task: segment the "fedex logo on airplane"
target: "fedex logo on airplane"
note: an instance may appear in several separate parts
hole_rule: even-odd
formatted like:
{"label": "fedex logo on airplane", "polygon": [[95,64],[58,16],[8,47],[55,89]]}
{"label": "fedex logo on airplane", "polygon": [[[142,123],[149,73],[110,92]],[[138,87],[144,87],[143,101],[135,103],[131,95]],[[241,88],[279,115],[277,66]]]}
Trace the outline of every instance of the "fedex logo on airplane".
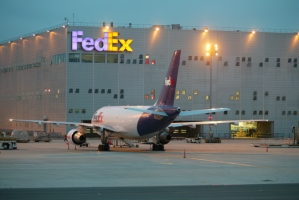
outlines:
{"label": "fedex logo on airplane", "polygon": [[97,116],[97,112],[93,117],[93,121],[96,122],[102,122],[103,120],[103,116],[104,118],[103,113],[104,112],[100,112]]}
{"label": "fedex logo on airplane", "polygon": [[[126,50],[129,51],[133,51],[131,47],[129,46],[133,40],[129,38],[126,42],[124,39],[114,39],[114,37],[118,37],[118,32],[104,32],[104,36],[103,38],[99,38],[95,40],[89,37],[84,38],[84,39],[77,36],[83,36],[83,31],[72,31],[72,50],[77,50],[78,48],[78,43],[81,42],[82,44],[82,48],[86,51],[91,51],[95,49],[98,51],[122,51]],[[117,44],[119,41],[122,45],[122,46],[119,50],[118,47],[114,47],[113,44]],[[100,43],[102,43],[102,47],[101,48]]]}
{"label": "fedex logo on airplane", "polygon": [[169,76],[169,78],[168,80],[166,76],[165,81],[165,85],[175,85],[175,81],[176,80],[172,79],[173,78]]}

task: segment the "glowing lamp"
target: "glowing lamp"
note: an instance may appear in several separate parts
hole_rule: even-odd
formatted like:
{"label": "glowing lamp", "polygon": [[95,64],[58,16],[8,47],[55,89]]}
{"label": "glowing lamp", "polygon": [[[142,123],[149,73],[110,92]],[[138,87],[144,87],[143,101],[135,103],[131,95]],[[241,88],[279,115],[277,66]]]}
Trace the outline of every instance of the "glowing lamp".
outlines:
{"label": "glowing lamp", "polygon": [[216,53],[216,56],[218,56],[218,53]]}
{"label": "glowing lamp", "polygon": [[252,31],[252,34],[255,34],[255,31]]}
{"label": "glowing lamp", "polygon": [[156,28],[156,31],[159,31],[159,28]]}
{"label": "glowing lamp", "polygon": [[33,36],[36,36],[34,33]]}
{"label": "glowing lamp", "polygon": [[11,41],[8,41],[8,43],[11,43]]}
{"label": "glowing lamp", "polygon": [[107,27],[106,25],[106,29],[109,29],[108,25]]}
{"label": "glowing lamp", "polygon": [[207,32],[208,32],[208,28],[205,28],[204,31]]}
{"label": "glowing lamp", "polygon": [[207,51],[206,55],[209,56],[209,53]]}
{"label": "glowing lamp", "polygon": [[207,44],[206,50],[210,50],[210,44]]}
{"label": "glowing lamp", "polygon": [[65,28],[67,26],[64,25],[61,27]]}
{"label": "glowing lamp", "polygon": [[209,116],[209,120],[212,120],[212,116]]}

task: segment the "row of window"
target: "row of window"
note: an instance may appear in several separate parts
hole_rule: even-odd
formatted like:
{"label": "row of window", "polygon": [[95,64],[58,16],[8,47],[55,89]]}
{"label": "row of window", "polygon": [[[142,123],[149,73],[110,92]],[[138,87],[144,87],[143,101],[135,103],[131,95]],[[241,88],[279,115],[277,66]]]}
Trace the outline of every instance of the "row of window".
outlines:
{"label": "row of window", "polygon": [[[247,62],[252,62],[252,58],[250,57],[248,57],[247,60]],[[241,61],[244,62],[246,62],[246,57],[242,57]],[[200,59],[202,61],[206,60],[205,59],[205,56],[201,56]],[[288,62],[287,60],[288,63],[292,63],[292,58],[288,58]],[[218,61],[222,61],[222,57],[220,56],[218,56]],[[240,57],[236,57],[236,61],[238,62],[240,61]],[[294,58],[293,61],[295,63],[297,63],[297,58]],[[192,60],[192,56],[188,56],[188,60]],[[194,60],[198,60],[198,56],[194,56]],[[269,62],[269,58],[265,58],[265,62]],[[280,62],[280,58],[278,58],[277,57],[276,62]],[[208,58],[207,56],[206,58]]]}
{"label": "row of window", "polygon": [[66,62],[66,53],[62,54],[58,54],[53,56],[53,64],[57,64],[61,63]]}
{"label": "row of window", "polygon": [[[254,110],[253,113],[253,115],[257,115],[258,112],[258,115],[263,115],[263,111],[262,110],[258,111]],[[238,115],[240,114],[239,110],[236,110],[235,114]],[[241,115],[245,115],[245,110],[242,110],[241,113]],[[292,111],[288,111],[287,114],[288,115],[292,115]],[[269,111],[265,111],[264,115],[265,113],[265,115],[269,115]],[[282,115],[286,115],[286,111],[282,111]],[[293,115],[297,115],[297,111],[293,111]],[[228,113],[228,111],[224,111],[224,113],[222,114],[227,115]],[[216,113],[211,113],[214,114]],[[208,112],[207,114],[209,114]]]}
{"label": "row of window", "polygon": [[[123,64],[125,63],[124,54],[121,54],[120,57],[120,63],[118,60],[118,54],[97,54],[81,53],[83,54],[77,53],[70,53],[69,56],[69,62],[80,62],[80,54],[81,56],[81,62],[83,63],[118,63]],[[139,57],[139,61],[138,59],[132,59],[132,64],[143,64],[143,57],[142,53]],[[145,64],[150,64],[150,61],[147,59],[149,58],[148,55],[146,57]],[[126,62],[126,64],[131,64],[131,59],[127,59]],[[152,60],[151,63],[152,65],[156,64],[155,60]]]}
{"label": "row of window", "polygon": [[[108,94],[109,94],[113,91],[111,89],[107,89],[107,95]],[[80,93],[80,89],[76,88],[78,89],[75,89],[75,93]],[[94,89],[94,93],[99,93],[99,89]],[[120,94],[124,94],[124,89],[120,89]],[[69,91],[69,93],[73,93],[74,89],[73,91],[73,88],[70,88]],[[105,93],[106,91],[105,89],[101,89],[101,93]],[[88,93],[92,93],[92,89],[88,89]]]}
{"label": "row of window", "polygon": [[[80,109],[75,109],[75,113],[78,114],[80,113]],[[86,109],[82,109],[81,112],[81,113],[85,114],[86,113]],[[69,113],[73,113],[73,109],[69,109]]]}

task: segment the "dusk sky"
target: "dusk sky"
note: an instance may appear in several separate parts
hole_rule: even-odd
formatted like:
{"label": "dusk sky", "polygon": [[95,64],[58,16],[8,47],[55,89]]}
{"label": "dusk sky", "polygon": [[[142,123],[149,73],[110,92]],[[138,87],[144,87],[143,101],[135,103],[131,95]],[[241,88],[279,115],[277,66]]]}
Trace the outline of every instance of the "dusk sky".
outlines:
{"label": "dusk sky", "polygon": [[1,24],[0,41],[8,39],[65,22],[63,18],[68,17],[69,21],[73,21],[73,13],[75,13],[75,22],[94,22],[98,23],[107,22],[122,23],[162,25],[179,24],[183,26],[229,27],[254,28],[291,29],[299,30],[299,14],[298,10],[299,6],[299,0],[250,0],[246,1],[238,0],[208,0],[204,1],[196,0],[152,0],[148,1],[134,0],[116,0],[112,1],[88,0],[83,1],[69,0],[53,0],[49,1],[43,0],[14,0],[6,1],[2,0],[0,4],[0,14]]}

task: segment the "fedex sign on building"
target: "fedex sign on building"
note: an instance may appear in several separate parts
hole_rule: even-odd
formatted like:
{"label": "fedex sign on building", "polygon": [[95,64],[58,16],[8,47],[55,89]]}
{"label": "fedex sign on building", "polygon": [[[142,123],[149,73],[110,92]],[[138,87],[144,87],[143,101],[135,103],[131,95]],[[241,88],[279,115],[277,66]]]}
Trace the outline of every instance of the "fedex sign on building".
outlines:
{"label": "fedex sign on building", "polygon": [[[87,51],[91,51],[95,49],[98,51],[122,51],[126,50],[129,51],[133,51],[131,47],[129,46],[130,44],[133,40],[129,38],[126,42],[124,39],[115,39],[115,37],[118,37],[118,32],[104,32],[104,38],[99,38],[95,40],[89,37],[83,38],[77,36],[83,36],[83,31],[72,31],[72,50],[77,50],[78,44],[80,41],[82,44],[82,48]],[[122,45],[122,46],[119,50],[118,47],[114,47],[113,44],[117,44],[119,41]],[[102,48],[100,45],[101,41],[102,43]]]}

